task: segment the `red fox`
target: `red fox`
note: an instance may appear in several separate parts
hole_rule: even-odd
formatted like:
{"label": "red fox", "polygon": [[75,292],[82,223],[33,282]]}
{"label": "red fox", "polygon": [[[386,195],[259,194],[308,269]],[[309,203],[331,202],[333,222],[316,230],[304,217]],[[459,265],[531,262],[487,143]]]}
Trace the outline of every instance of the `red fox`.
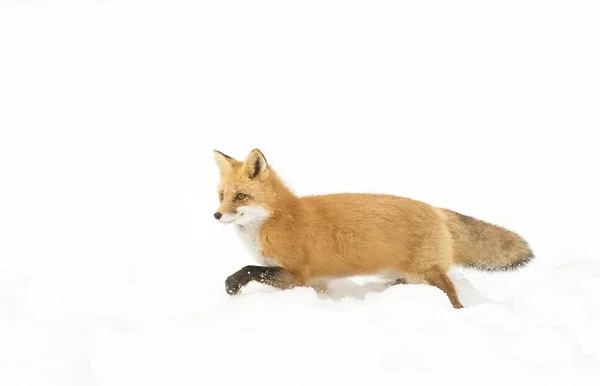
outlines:
{"label": "red fox", "polygon": [[261,265],[246,266],[227,278],[225,284],[227,294],[234,295],[252,280],[281,289],[288,289],[299,286],[313,287],[318,291],[325,291],[327,279],[361,275],[383,275],[390,279],[390,284],[409,283],[425,283],[443,290],[455,308],[463,307],[447,274],[452,265],[466,266],[490,271],[514,269],[528,263],[534,256],[527,242],[519,235],[506,229],[451,211],[408,198],[384,194],[343,193],[298,197],[283,183],[260,150],[255,149],[241,162],[216,150],[214,156],[220,172],[220,181],[218,191],[220,206],[214,216],[222,224],[233,224],[240,238]]}

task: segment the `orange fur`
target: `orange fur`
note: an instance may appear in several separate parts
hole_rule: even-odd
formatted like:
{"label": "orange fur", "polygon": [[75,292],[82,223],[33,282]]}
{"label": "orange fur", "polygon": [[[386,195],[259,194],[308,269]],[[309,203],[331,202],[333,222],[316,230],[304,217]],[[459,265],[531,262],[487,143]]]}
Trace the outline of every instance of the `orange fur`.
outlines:
{"label": "orange fur", "polygon": [[[441,208],[411,199],[392,195],[351,193],[298,197],[288,189],[269,165],[261,152],[255,148],[242,163],[215,150],[215,157],[221,173],[219,188],[221,203],[218,212],[229,218],[243,219],[235,216],[240,207],[263,207],[267,217],[261,220],[257,235],[257,253],[260,258],[267,258],[288,273],[295,285],[312,285],[322,279],[358,275],[378,274],[392,272],[414,283],[424,282],[436,286],[446,293],[456,308],[462,307],[446,273],[453,264],[492,270],[512,268],[525,263],[533,256],[525,240],[511,231]],[[238,200],[239,192],[246,196]],[[237,225],[242,231],[245,225]]]}

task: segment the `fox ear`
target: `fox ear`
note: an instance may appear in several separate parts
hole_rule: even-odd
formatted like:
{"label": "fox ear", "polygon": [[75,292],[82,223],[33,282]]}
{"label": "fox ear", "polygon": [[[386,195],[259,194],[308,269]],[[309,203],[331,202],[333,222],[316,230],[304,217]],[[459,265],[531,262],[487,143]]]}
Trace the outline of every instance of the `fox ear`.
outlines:
{"label": "fox ear", "polygon": [[243,168],[244,172],[252,179],[260,175],[264,175],[267,170],[267,163],[266,159],[263,154],[259,149],[253,149],[249,154],[244,162]]}
{"label": "fox ear", "polygon": [[214,158],[216,162],[221,174],[224,174],[229,172],[230,170],[239,162],[234,159],[217,150],[213,150],[214,156]]}

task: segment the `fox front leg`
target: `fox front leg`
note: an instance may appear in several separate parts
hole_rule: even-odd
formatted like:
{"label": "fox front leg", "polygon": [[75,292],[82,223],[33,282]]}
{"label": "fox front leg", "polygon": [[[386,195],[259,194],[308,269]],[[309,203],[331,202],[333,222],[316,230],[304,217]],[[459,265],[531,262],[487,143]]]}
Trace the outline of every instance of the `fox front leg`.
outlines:
{"label": "fox front leg", "polygon": [[299,279],[293,274],[281,267],[269,267],[248,265],[227,278],[225,282],[226,292],[231,295],[237,294],[243,286],[247,285],[249,282],[254,281],[281,289],[289,289],[300,285]]}

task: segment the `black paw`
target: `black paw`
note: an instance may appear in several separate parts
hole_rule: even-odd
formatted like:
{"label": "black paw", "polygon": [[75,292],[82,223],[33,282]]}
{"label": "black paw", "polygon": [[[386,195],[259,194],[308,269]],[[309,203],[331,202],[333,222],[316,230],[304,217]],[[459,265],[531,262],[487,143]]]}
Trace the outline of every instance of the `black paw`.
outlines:
{"label": "black paw", "polygon": [[238,276],[234,275],[230,276],[226,279],[225,284],[226,291],[229,295],[233,295],[237,294],[245,283],[239,280],[239,276]]}

